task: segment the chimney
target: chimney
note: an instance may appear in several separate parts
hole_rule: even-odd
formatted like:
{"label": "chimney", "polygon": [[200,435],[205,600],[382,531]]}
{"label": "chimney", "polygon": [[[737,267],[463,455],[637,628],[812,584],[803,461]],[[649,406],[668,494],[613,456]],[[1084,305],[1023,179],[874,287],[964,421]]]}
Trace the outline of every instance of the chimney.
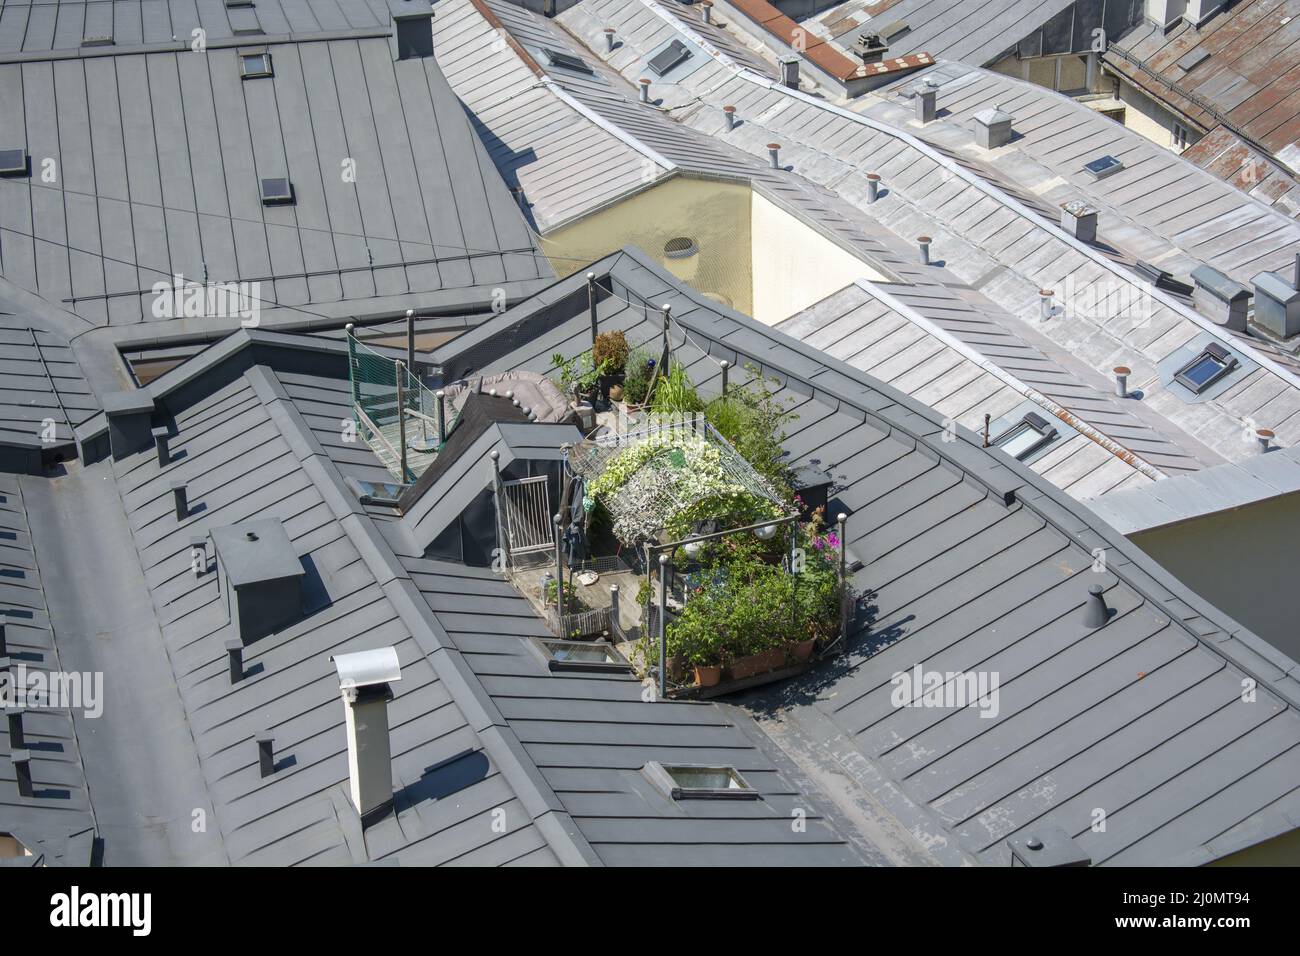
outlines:
{"label": "chimney", "polygon": [[985,150],[992,150],[1005,145],[1011,141],[1013,116],[1001,109],[997,104],[990,109],[982,110],[973,117],[975,138],[976,144]]}
{"label": "chimney", "polygon": [[227,655],[229,676],[232,687],[244,678],[244,670],[242,654],[243,650],[243,644],[237,637],[231,637],[226,640],[224,645]]}
{"label": "chimney", "polygon": [[110,450],[114,460],[121,460],[130,455],[148,448],[153,444],[151,418],[154,408],[154,401],[146,390],[136,390],[112,392],[103,396],[102,406],[108,422]]}
{"label": "chimney", "polygon": [[736,113],[736,107],[732,105],[724,105],[723,110],[727,125],[728,130],[734,130],[737,124]]}
{"label": "chimney", "polygon": [[302,581],[306,573],[279,519],[267,519],[211,530],[219,575],[219,589],[224,598],[236,638],[245,645],[299,620],[302,615]]}
{"label": "chimney", "polygon": [[800,60],[799,56],[783,56],[780,58],[781,82],[785,87],[797,90],[799,88]]}
{"label": "chimney", "polygon": [[1265,428],[1258,428],[1255,433],[1260,453],[1267,453],[1270,449],[1271,443],[1275,436],[1275,431]]}
{"label": "chimney", "polygon": [[889,48],[884,39],[878,34],[863,33],[854,41],[852,49],[862,60],[864,64],[876,64],[881,62]]}
{"label": "chimney", "polygon": [[867,182],[868,190],[868,203],[874,203],[878,200],[879,192],[880,175],[876,173],[867,173],[865,177]]}
{"label": "chimney", "polygon": [[1254,323],[1272,336],[1281,339],[1288,339],[1300,332],[1300,273],[1300,255],[1297,255],[1297,264],[1288,274],[1265,272],[1254,277],[1255,295]]}
{"label": "chimney", "polygon": [[650,91],[651,81],[647,78],[642,78],[638,80],[639,92],[639,101],[644,104],[650,104]]}
{"label": "chimney", "polygon": [[1061,205],[1062,210],[1060,224],[1063,230],[1081,242],[1092,243],[1096,241],[1098,217],[1098,210],[1081,200],[1072,200]]}
{"label": "chimney", "polygon": [[772,169],[781,169],[779,157],[780,144],[776,143],[768,143],[767,147],[769,155],[770,165]]}
{"label": "chimney", "polygon": [[256,737],[258,750],[260,777],[265,778],[274,774],[275,770],[274,745],[275,738],[273,733],[268,730],[261,733]]}
{"label": "chimney", "polygon": [[336,655],[331,658],[336,667],[345,709],[351,799],[362,819],[363,826],[387,814],[392,809],[393,795],[391,757],[387,706],[393,695],[390,684],[400,679],[400,667],[395,647],[386,647],[365,651]]}
{"label": "chimney", "polygon": [[394,28],[390,40],[394,61],[434,56],[432,33],[433,8],[428,0],[387,0]]}
{"label": "chimney", "polygon": [[169,430],[165,427],[152,428],[151,433],[157,455],[158,466],[163,467],[170,463],[169,444]]}
{"label": "chimney", "polygon": [[1116,382],[1116,392],[1119,398],[1128,398],[1128,378],[1131,373],[1131,368],[1124,366],[1118,366],[1113,369]]}
{"label": "chimney", "polygon": [[1196,309],[1218,324],[1233,331],[1245,332],[1247,328],[1247,319],[1251,296],[1250,290],[1208,265],[1201,265],[1190,272],[1194,283],[1193,304]]}
{"label": "chimney", "polygon": [[916,85],[913,90],[915,102],[916,118],[922,125],[928,124],[936,119],[937,87],[931,80],[927,79]]}
{"label": "chimney", "polygon": [[187,495],[188,483],[182,480],[171,480],[169,485],[174,501],[175,516],[178,521],[182,521],[189,516],[189,507]]}
{"label": "chimney", "polygon": [[933,238],[926,236],[922,236],[917,239],[919,250],[919,256],[921,264],[926,265],[930,265],[930,246]]}
{"label": "chimney", "polygon": [[712,22],[711,18],[713,3],[709,0],[705,0],[701,5],[701,13],[702,19],[705,24],[711,24]]}

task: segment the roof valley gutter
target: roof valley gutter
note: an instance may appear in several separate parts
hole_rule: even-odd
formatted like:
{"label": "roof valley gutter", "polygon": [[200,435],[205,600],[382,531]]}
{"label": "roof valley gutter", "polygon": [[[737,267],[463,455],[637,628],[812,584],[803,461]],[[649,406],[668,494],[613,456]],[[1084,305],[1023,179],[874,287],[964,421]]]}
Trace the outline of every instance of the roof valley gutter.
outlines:
{"label": "roof valley gutter", "polygon": [[539,81],[539,85],[546,87],[564,103],[594,124],[620,141],[670,172],[675,172],[678,168],[677,164],[625,132],[571,95],[561,84],[548,77],[542,77]]}
{"label": "roof valley gutter", "polygon": [[795,99],[906,143],[953,175],[1031,223],[1050,230],[1063,242],[1104,270],[1116,276],[1122,281],[1142,286],[1146,292],[1162,304],[1209,333],[1226,346],[1243,351],[1259,364],[1292,386],[1300,387],[1300,378],[1242,340],[1227,338],[1219,327],[1154,286],[1127,274],[1109,260],[1056,226],[1035,215],[1012,197],[995,188],[934,149],[914,135],[871,119],[803,92],[785,87],[776,80],[762,76],[739,64],[669,12],[661,9],[655,0],[639,0],[642,4],[689,38],[717,60],[735,71],[737,78]]}
{"label": "roof valley gutter", "polygon": [[486,751],[528,812],[529,818],[563,864],[601,866],[603,862],[541,774],[450,636],[446,634],[391,546],[347,488],[338,471],[269,366],[252,366],[243,375],[266,406],[270,417],[372,575],[399,618],[421,650]]}
{"label": "roof valley gutter", "polygon": [[1048,397],[998,366],[944,329],[914,310],[901,300],[863,278],[854,282],[861,289],[924,330],[1003,383],[1048,411],[1113,455],[1153,480],[1161,480],[1168,476],[1129,450]]}

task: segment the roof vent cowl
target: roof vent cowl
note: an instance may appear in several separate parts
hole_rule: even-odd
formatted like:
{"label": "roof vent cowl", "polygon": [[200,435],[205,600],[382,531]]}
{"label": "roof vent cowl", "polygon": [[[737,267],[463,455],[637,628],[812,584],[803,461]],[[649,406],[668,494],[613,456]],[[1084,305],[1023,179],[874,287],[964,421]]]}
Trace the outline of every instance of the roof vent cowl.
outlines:
{"label": "roof vent cowl", "polygon": [[974,130],[976,144],[986,150],[996,149],[1006,145],[1013,139],[1012,124],[1014,117],[1003,110],[997,104],[992,107],[975,114],[973,118]]}
{"label": "roof vent cowl", "polygon": [[364,826],[386,816],[393,808],[393,792],[389,722],[387,708],[394,695],[390,685],[402,678],[396,649],[391,646],[364,651],[335,655],[331,659],[336,668],[345,709],[349,774],[349,794]]}
{"label": "roof vent cowl", "polygon": [[1300,333],[1300,253],[1296,253],[1292,274],[1265,272],[1254,277],[1255,295],[1255,323],[1265,331],[1280,339],[1288,339]]}
{"label": "roof vent cowl", "polygon": [[227,607],[236,638],[244,645],[282,629],[303,617],[303,583],[306,571],[279,519],[265,519],[212,530],[211,534],[219,573],[219,589]]}

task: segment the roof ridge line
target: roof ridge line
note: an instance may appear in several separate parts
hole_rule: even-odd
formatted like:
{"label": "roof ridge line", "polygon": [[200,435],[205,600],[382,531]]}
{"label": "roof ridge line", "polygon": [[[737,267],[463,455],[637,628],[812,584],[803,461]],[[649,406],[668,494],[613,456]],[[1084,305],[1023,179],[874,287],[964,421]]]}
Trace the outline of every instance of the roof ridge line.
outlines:
{"label": "roof ridge line", "polygon": [[[407,627],[483,747],[488,752],[552,850],[566,864],[602,866],[603,862],[582,834],[562,802],[548,784],[449,635],[445,632],[388,542],[359,504],[352,500],[336,467],[310,430],[271,366],[254,365],[243,373],[315,487],[364,562],[400,620]],[[271,406],[277,406],[281,414],[271,414]]]}

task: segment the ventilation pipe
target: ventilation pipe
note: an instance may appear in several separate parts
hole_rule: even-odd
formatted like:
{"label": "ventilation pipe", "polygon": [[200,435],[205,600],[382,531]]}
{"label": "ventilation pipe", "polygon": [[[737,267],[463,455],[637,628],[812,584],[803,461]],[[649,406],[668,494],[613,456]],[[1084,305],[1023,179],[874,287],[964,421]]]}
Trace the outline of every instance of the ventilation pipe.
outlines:
{"label": "ventilation pipe", "polygon": [[1276,435],[1272,429],[1260,428],[1255,433],[1259,448],[1260,453],[1267,453],[1270,449],[1271,442]]}
{"label": "ventilation pipe", "polygon": [[1046,289],[1039,289],[1040,303],[1040,319],[1045,320],[1050,319],[1054,313],[1053,297],[1054,299],[1054,290]]}
{"label": "ventilation pipe", "polygon": [[257,742],[260,774],[263,779],[274,774],[275,770],[274,743],[275,739],[274,734],[269,731],[265,731],[257,736]]}
{"label": "ventilation pipe", "polygon": [[1103,587],[1099,585],[1091,585],[1089,589],[1089,594],[1086,605],[1084,623],[1087,628],[1094,629],[1100,628],[1108,622],[1110,615],[1110,611],[1105,600]]}
{"label": "ventilation pipe", "polygon": [[9,739],[10,750],[17,750],[25,748],[24,726],[23,722],[24,708],[20,705],[5,708]]}
{"label": "ventilation pipe", "polygon": [[237,638],[232,637],[225,641],[225,648],[227,655],[229,676],[232,687],[243,679],[244,675],[243,658],[242,659],[243,643]]}
{"label": "ventilation pipe", "polygon": [[604,30],[606,52],[610,54],[614,52],[616,41],[616,30],[612,27],[606,27]]}
{"label": "ventilation pipe", "polygon": [[976,114],[973,118],[976,145],[987,150],[992,150],[1005,145],[1011,141],[1013,116],[996,105]]}
{"label": "ventilation pipe", "polygon": [[933,122],[937,115],[937,86],[928,79],[914,87],[915,110],[916,119],[923,125]]}
{"label": "ventilation pipe", "polygon": [[919,256],[921,264],[926,265],[930,265],[930,246],[932,241],[931,237],[926,236],[922,236],[917,239],[919,250]]}
{"label": "ventilation pipe", "polygon": [[1131,373],[1131,369],[1124,366],[1118,366],[1113,369],[1116,381],[1116,391],[1119,398],[1128,398],[1128,390],[1127,385],[1128,377]]}
{"label": "ventilation pipe", "polygon": [[650,104],[650,89],[651,81],[646,78],[642,78],[638,81],[639,85],[639,97],[642,104]]}
{"label": "ventilation pipe", "polygon": [[31,761],[30,750],[17,748],[11,750],[10,758],[14,768],[19,795],[26,798],[32,798],[34,794],[30,765]]}
{"label": "ventilation pipe", "polygon": [[799,89],[800,67],[800,59],[796,56],[781,56],[780,61],[782,86],[792,89]]}
{"label": "ventilation pipe", "polygon": [[427,0],[388,0],[393,24],[393,31],[390,37],[390,44],[394,61],[434,56],[432,32],[433,9]]}
{"label": "ventilation pipe", "polygon": [[392,646],[332,656],[338,675],[345,710],[349,775],[349,793],[354,806],[361,817],[363,826],[386,815],[392,809],[393,795],[388,713],[388,704],[394,696],[390,685],[401,677],[397,652]]}
{"label": "ventilation pipe", "polygon": [[726,120],[728,130],[733,130],[737,127],[736,108],[734,105],[724,105],[723,110],[724,116]]}
{"label": "ventilation pipe", "polygon": [[172,480],[169,485],[173,495],[176,519],[180,521],[184,520],[189,514],[189,510],[187,496],[187,482],[180,480]]}
{"label": "ventilation pipe", "polygon": [[701,14],[703,22],[707,25],[712,23],[711,19],[713,3],[709,0],[704,0],[701,6]]}
{"label": "ventilation pipe", "polygon": [[769,155],[770,165],[772,169],[781,169],[779,157],[780,144],[776,143],[768,143],[767,147]]}
{"label": "ventilation pipe", "polygon": [[879,197],[879,186],[881,178],[879,174],[875,173],[867,173],[866,177],[868,193],[868,203],[875,203]]}

